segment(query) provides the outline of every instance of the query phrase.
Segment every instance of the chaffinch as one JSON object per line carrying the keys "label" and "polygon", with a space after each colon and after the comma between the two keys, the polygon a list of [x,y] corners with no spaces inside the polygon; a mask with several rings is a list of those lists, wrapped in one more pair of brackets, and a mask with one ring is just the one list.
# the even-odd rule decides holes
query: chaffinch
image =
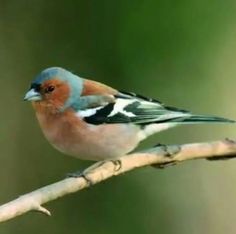
{"label": "chaffinch", "polygon": [[136,148],[139,143],[151,135],[166,129],[183,124],[189,124],[215,122],[222,123],[232,123],[236,121],[214,116],[194,115],[187,111],[168,106],[156,100],[147,98],[133,93],[122,92],[95,81],[84,79],[62,68],[57,67],[53,67],[42,71],[31,84],[30,89],[26,94],[24,99],[32,102],[35,110],[37,118],[44,134],[47,139],[55,148],[64,153],[81,159],[98,161],[101,160],[117,158],[130,152]]}

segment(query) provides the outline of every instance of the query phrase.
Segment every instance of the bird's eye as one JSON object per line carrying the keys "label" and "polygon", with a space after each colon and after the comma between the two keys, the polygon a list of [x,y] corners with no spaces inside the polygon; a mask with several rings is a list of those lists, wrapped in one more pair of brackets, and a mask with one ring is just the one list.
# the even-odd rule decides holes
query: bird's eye
{"label": "bird's eye", "polygon": [[50,93],[54,91],[55,87],[53,86],[49,86],[45,89],[45,93]]}

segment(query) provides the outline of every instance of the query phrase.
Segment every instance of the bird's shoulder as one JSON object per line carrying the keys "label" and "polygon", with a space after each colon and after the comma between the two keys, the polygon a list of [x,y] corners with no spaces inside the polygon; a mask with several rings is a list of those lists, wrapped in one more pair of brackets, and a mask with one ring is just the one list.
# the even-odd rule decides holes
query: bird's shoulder
{"label": "bird's shoulder", "polygon": [[119,92],[117,90],[109,86],[99,82],[87,79],[83,79],[83,85],[82,96],[99,95],[115,95]]}

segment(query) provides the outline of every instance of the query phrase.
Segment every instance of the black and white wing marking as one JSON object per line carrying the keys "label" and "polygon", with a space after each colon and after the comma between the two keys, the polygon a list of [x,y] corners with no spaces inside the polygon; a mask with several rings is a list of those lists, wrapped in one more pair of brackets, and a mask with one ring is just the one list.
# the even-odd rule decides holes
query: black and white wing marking
{"label": "black and white wing marking", "polygon": [[140,125],[144,125],[152,123],[178,122],[180,122],[182,118],[186,118],[186,117],[191,115],[189,112],[170,107],[165,106],[157,100],[149,99],[145,97],[131,93],[120,92],[119,94],[115,96],[116,100],[114,103],[108,103],[107,105],[103,106],[80,111],[79,110],[78,115],[82,118],[88,123],[97,125],[107,123],[111,124],[118,123],[132,123]]}

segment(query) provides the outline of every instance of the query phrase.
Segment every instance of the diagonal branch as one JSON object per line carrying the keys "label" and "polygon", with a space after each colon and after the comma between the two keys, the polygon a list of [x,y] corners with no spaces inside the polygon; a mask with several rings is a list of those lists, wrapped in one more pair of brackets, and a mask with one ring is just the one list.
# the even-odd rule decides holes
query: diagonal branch
{"label": "diagonal branch", "polygon": [[152,165],[156,167],[162,168],[170,164],[176,164],[180,162],[195,159],[202,159],[217,160],[228,159],[236,157],[236,142],[231,140],[225,139],[227,140],[220,141],[179,145],[171,145],[167,146],[161,145],[148,150],[137,153],[133,153],[122,157],[114,161],[105,161],[96,163],[84,171],[85,179],[84,177],[68,178],[36,190],[30,193],[24,195],[12,201],[0,206],[0,222],[15,218],[15,217],[30,211],[38,211],[47,215],[51,215],[49,211],[41,205],[48,202],[78,191],[86,188],[90,186],[101,182],[114,176],[127,172],[136,168]]}

